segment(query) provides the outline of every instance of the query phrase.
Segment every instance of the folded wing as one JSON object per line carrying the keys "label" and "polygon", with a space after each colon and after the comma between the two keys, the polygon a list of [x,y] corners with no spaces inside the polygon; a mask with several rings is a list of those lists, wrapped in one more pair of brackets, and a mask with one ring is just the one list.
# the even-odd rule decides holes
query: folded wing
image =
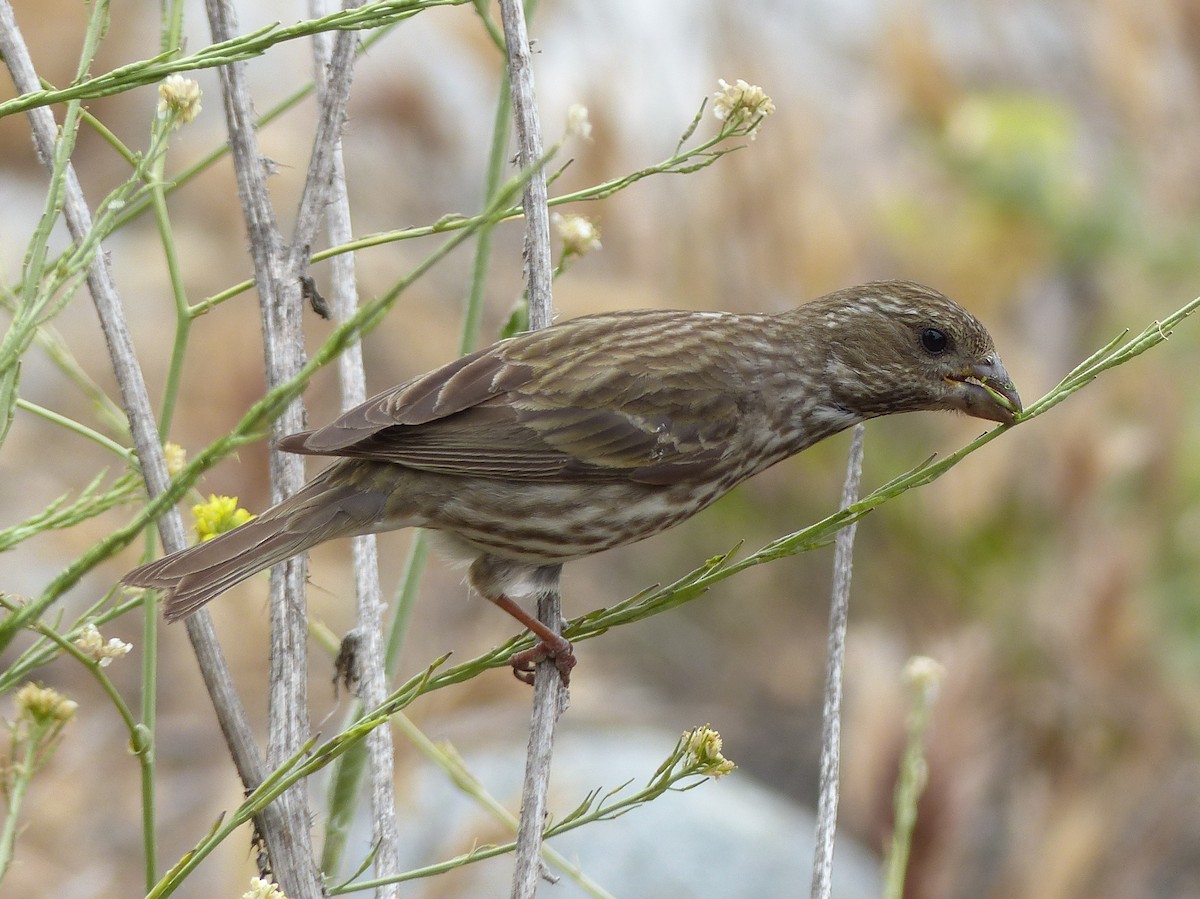
{"label": "folded wing", "polygon": [[725,361],[707,329],[721,327],[722,317],[698,315],[681,323],[676,313],[645,312],[630,316],[597,315],[501,342],[374,397],[323,428],[283,438],[279,448],[298,453],[368,458],[439,473],[511,479],[568,480],[630,479],[646,483],[670,484],[704,473],[725,455],[737,433],[742,413],[731,396],[746,395],[728,382],[738,374]]}

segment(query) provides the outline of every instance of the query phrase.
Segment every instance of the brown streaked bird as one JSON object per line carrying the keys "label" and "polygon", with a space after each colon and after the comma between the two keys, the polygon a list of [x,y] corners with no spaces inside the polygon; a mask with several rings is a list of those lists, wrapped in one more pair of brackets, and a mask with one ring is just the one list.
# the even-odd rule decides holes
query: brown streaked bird
{"label": "brown streaked bird", "polygon": [[888,414],[922,410],[952,410],[1011,425],[1022,404],[985,328],[961,306],[936,291],[912,282],[882,281],[842,290],[776,315],[644,310],[591,315],[505,340],[381,393],[322,428],[284,437],[278,447],[296,453],[340,457],[293,496],[229,533],[140,567],[123,577],[126,584],[167,589],[165,618],[180,619],[251,575],[332,538],[418,526],[438,531],[453,556],[470,562],[468,579],[476,591],[517,618],[540,639],[534,648],[513,657],[514,670],[527,674],[537,660],[553,657],[565,677],[574,663],[570,643],[524,612],[512,599],[536,594],[554,582],[562,563],[650,536],[691,517],[745,479],[860,421]]}

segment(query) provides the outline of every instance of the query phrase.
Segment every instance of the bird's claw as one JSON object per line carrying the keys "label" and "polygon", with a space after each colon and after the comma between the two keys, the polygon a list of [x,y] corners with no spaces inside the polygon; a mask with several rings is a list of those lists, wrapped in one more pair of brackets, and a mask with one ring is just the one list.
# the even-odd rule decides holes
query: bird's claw
{"label": "bird's claw", "polygon": [[560,636],[555,641],[541,640],[529,649],[514,654],[508,659],[516,678],[527,684],[532,685],[537,664],[542,661],[549,660],[553,661],[561,677],[564,686],[569,686],[570,673],[577,663],[571,643]]}

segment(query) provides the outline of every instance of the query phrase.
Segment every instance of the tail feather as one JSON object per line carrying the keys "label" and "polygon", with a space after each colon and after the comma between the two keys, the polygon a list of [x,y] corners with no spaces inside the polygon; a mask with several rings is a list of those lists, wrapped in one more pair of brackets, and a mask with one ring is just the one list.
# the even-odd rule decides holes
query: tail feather
{"label": "tail feather", "polygon": [[239,528],[187,549],[134,569],[122,578],[123,582],[135,586],[165,588],[168,592],[164,608],[164,617],[171,622],[186,616],[241,581],[311,547],[321,540],[310,535],[286,532],[287,519],[255,519]]}
{"label": "tail feather", "polygon": [[367,485],[347,463],[338,463],[318,476],[297,494],[242,526],[204,542],[133,569],[122,578],[123,584],[166,589],[164,616],[169,622],[181,619],[244,579],[332,538],[371,532],[383,516],[387,492],[362,488]]}

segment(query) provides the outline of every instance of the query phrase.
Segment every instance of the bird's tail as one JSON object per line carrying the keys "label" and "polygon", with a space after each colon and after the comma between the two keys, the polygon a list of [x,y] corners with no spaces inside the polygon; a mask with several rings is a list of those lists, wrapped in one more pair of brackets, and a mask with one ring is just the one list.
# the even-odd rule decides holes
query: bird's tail
{"label": "bird's tail", "polygon": [[214,538],[132,570],[121,581],[132,586],[163,588],[167,591],[163,615],[169,622],[184,618],[232,586],[257,573],[332,538],[371,532],[374,524],[382,519],[387,493],[362,489],[352,469],[357,463],[339,462],[329,468],[294,495],[251,521]]}

